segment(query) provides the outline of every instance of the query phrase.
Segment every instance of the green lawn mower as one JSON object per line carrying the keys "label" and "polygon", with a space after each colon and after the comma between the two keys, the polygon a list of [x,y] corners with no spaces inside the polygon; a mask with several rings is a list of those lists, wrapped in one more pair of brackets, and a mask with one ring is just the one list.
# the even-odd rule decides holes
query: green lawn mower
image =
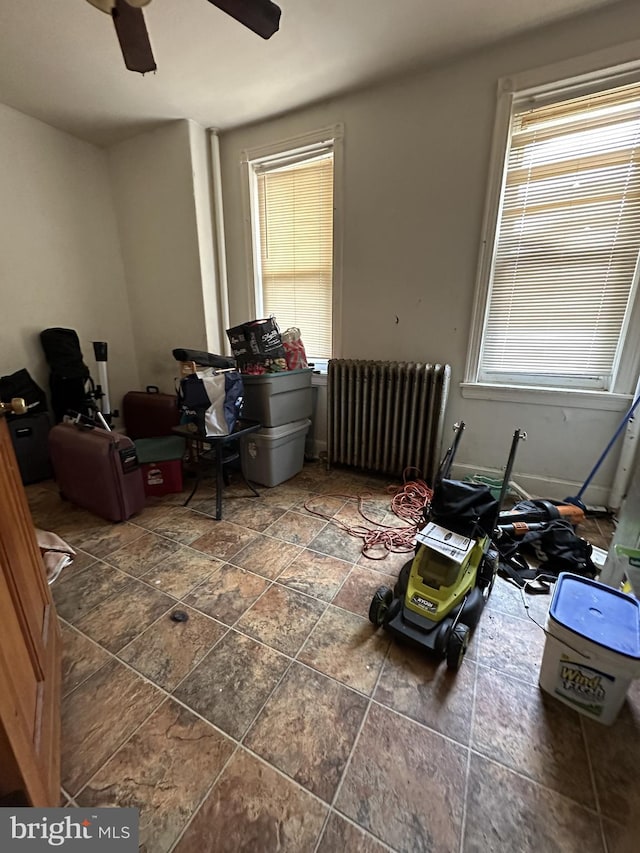
{"label": "green lawn mower", "polygon": [[369,619],[377,627],[384,627],[394,636],[411,641],[446,659],[448,668],[455,671],[461,666],[472,633],[478,623],[492,589],[498,567],[498,552],[492,545],[499,513],[508,488],[518,443],[527,434],[515,429],[499,498],[494,498],[488,486],[449,479],[450,470],[465,424],[459,423],[454,426],[455,436],[443,459],[437,475],[426,526],[418,533],[415,556],[401,570],[393,590],[385,586],[380,587],[373,596],[369,611]]}

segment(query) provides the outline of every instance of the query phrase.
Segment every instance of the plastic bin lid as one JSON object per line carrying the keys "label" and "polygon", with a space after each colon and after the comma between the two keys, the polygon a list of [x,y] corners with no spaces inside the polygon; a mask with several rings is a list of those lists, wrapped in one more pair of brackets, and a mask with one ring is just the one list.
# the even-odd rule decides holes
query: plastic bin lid
{"label": "plastic bin lid", "polygon": [[307,418],[291,422],[275,427],[265,427],[252,434],[254,438],[258,437],[270,440],[274,440],[294,434],[304,430],[308,430],[311,424],[311,420]]}
{"label": "plastic bin lid", "polygon": [[311,367],[308,367],[306,368],[298,368],[291,370],[285,370],[268,373],[258,374],[242,374],[243,381],[249,384],[257,382],[259,383],[279,377],[284,377],[302,374],[311,374],[315,368]]}
{"label": "plastic bin lid", "polygon": [[562,626],[576,634],[587,639],[605,649],[635,659],[640,659],[640,606],[636,599],[609,586],[580,576],[567,573],[560,573],[549,611],[549,617]]}

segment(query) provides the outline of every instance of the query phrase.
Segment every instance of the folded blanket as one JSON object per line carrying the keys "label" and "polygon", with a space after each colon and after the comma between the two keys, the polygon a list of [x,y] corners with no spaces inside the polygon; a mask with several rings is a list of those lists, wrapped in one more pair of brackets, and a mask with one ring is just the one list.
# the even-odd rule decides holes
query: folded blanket
{"label": "folded blanket", "polygon": [[73,548],[69,545],[60,537],[57,534],[36,528],[36,537],[45,568],[48,584],[52,584],[57,578],[63,569],[72,562],[76,554]]}

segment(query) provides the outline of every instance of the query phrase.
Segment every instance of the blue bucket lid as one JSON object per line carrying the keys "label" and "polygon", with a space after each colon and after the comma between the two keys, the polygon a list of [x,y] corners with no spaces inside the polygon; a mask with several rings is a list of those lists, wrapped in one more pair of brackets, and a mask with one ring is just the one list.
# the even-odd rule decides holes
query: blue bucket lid
{"label": "blue bucket lid", "polygon": [[636,659],[640,659],[640,604],[635,598],[606,585],[580,576],[567,573],[560,573],[549,611],[550,618],[560,625],[578,635],[610,651]]}

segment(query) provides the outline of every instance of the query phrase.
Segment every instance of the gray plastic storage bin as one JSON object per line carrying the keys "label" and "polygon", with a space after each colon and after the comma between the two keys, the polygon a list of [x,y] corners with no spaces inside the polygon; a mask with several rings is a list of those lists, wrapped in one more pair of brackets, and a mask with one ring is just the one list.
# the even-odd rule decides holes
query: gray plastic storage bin
{"label": "gray plastic storage bin", "polygon": [[242,414],[245,418],[258,421],[266,427],[272,428],[310,417],[313,409],[313,401],[311,384],[312,368],[253,376],[243,374],[244,392],[244,400]]}
{"label": "gray plastic storage bin", "polygon": [[311,422],[308,418],[277,427],[263,429],[242,438],[242,462],[244,475],[249,480],[265,486],[272,487],[289,479],[302,470],[304,461],[305,438]]}

